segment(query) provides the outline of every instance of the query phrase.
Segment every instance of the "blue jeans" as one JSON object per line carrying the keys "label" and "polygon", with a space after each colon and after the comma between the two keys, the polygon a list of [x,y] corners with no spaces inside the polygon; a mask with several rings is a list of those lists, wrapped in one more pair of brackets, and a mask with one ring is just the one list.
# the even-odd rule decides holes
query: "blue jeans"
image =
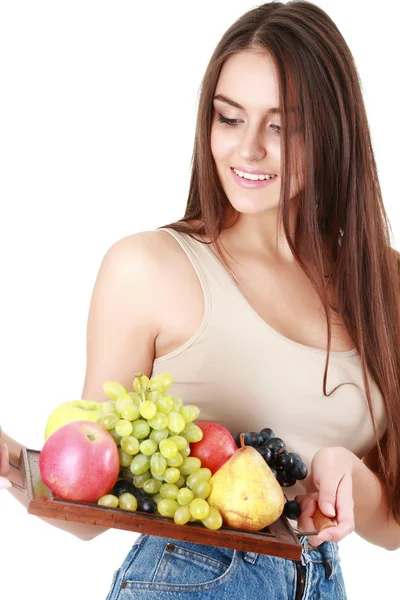
{"label": "blue jeans", "polygon": [[[338,553],[338,544],[333,542],[324,542],[315,549],[311,549],[305,536],[299,538],[303,548],[300,561],[253,553],[140,534],[120,568],[115,572],[107,600],[280,600],[347,600]],[[302,571],[306,577],[301,577]]]}

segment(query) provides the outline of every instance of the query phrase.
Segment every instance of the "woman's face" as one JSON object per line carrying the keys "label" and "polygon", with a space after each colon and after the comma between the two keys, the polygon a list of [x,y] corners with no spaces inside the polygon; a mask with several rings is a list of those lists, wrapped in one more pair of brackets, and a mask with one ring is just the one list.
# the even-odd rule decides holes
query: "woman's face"
{"label": "woman's face", "polygon": [[[243,51],[228,58],[222,68],[216,88],[213,103],[214,108],[211,132],[211,150],[222,186],[233,208],[240,213],[253,214],[278,209],[281,183],[281,150],[278,82],[272,60],[267,54],[256,53],[252,51]],[[249,181],[235,174],[236,170],[275,175],[270,181]],[[292,197],[297,190],[291,185],[290,196]]]}

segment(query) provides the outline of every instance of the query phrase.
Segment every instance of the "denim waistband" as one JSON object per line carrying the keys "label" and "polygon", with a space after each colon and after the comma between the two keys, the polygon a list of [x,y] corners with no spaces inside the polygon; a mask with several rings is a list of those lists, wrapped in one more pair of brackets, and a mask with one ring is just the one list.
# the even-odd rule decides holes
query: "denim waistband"
{"label": "denim waistband", "polygon": [[[323,542],[317,547],[312,546],[306,536],[301,536],[299,541],[303,547],[300,559],[301,564],[306,567],[309,562],[323,564],[327,579],[330,579],[334,577],[340,561],[338,550],[338,544],[335,542]],[[263,556],[253,552],[243,552],[243,560],[248,563],[253,564],[257,562],[258,557]]]}

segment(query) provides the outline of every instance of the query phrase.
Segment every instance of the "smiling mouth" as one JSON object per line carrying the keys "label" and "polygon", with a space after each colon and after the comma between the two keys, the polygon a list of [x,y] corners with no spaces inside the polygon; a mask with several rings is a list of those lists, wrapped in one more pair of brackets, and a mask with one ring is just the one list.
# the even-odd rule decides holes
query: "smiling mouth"
{"label": "smiling mouth", "polygon": [[265,178],[264,176],[255,176],[255,175],[250,178],[242,176],[236,172],[236,169],[231,168],[231,173],[235,183],[239,186],[243,188],[250,189],[257,189],[264,188],[270,185],[275,182],[278,176],[274,176],[269,178]]}
{"label": "smiling mouth", "polygon": [[277,177],[277,175],[269,174],[254,174],[242,171],[238,169],[231,167],[231,170],[239,177],[248,181],[268,181]]}

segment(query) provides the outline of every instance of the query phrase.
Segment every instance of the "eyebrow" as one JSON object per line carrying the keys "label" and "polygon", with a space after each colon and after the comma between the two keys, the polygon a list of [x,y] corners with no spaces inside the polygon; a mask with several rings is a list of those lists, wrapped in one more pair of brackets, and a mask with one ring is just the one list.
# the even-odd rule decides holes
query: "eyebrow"
{"label": "eyebrow", "polygon": [[[219,100],[241,110],[245,110],[243,106],[240,105],[240,104],[226,96],[222,94],[219,94],[213,97],[214,100]],[[281,112],[279,107],[274,107],[269,109],[268,108],[267,113],[269,113],[276,114]],[[292,112],[296,111],[296,106],[292,106],[287,109]]]}

